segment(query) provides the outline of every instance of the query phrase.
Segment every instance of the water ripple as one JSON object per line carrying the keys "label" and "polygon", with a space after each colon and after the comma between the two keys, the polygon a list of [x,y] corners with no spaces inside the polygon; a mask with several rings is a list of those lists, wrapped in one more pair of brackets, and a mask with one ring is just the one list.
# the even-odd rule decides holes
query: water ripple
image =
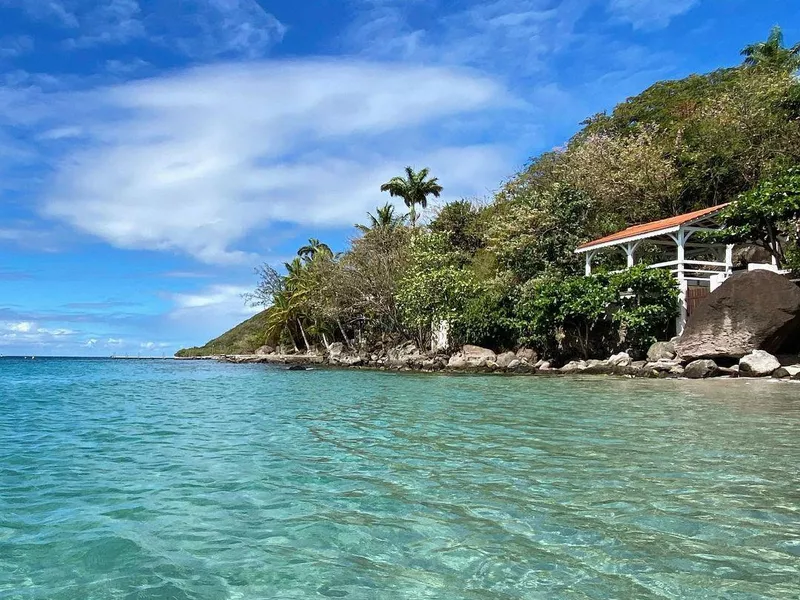
{"label": "water ripple", "polygon": [[739,600],[800,597],[800,395],[796,386],[757,382],[697,382],[400,375],[339,371],[289,372],[260,366],[85,360],[2,361],[0,365],[0,600],[345,598],[352,599],[499,599],[721,598]]}

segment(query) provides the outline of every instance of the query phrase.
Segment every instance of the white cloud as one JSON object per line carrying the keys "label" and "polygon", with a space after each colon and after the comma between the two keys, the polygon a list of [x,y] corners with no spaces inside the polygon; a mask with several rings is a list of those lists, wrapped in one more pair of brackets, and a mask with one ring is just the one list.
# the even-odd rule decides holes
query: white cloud
{"label": "white cloud", "polygon": [[171,329],[185,331],[189,339],[195,339],[216,336],[260,311],[264,308],[248,306],[241,295],[252,291],[252,285],[216,284],[188,293],[173,293],[168,296],[175,306],[168,316]]}
{"label": "white cloud", "polygon": [[90,338],[92,339],[87,340],[85,344],[83,345],[86,347],[91,348],[95,347],[99,340],[95,338]]}
{"label": "white cloud", "polygon": [[121,248],[179,251],[211,263],[254,258],[233,246],[248,234],[279,222],[319,226],[350,226],[382,200],[378,186],[406,164],[431,166],[452,196],[482,194],[509,173],[503,148],[469,143],[471,122],[510,105],[506,91],[491,79],[455,69],[360,62],[308,61],[253,63],[207,67],[172,76],[137,82],[58,100],[73,107],[73,119],[49,130],[82,132],[81,145],[63,157],[44,200],[43,215],[60,220]]}
{"label": "white cloud", "polygon": [[619,18],[632,24],[634,28],[643,29],[656,29],[666,27],[672,19],[687,12],[700,2],[697,0],[610,0],[609,10]]}
{"label": "white cloud", "polygon": [[28,333],[33,329],[33,323],[29,322],[20,322],[18,323],[12,323],[7,325],[7,329],[13,332]]}
{"label": "white cloud", "polygon": [[[514,73],[515,78],[542,70],[547,56],[571,44],[575,36],[575,25],[592,4],[592,0],[498,0],[475,0],[459,5],[459,9],[450,12],[434,10],[429,6],[397,0],[375,2],[369,0],[362,2],[364,8],[345,37],[346,44],[370,56],[398,58],[429,63],[471,65]],[[431,12],[419,18],[426,8]]]}
{"label": "white cloud", "polygon": [[283,39],[287,27],[264,10],[257,0],[188,0],[139,3],[135,0],[72,0],[68,2],[57,0],[0,0],[0,6],[15,7],[25,12],[30,18],[58,25],[68,30],[71,37],[66,40],[66,47],[85,47],[103,44],[124,44],[135,39],[155,43],[168,50],[184,54],[194,59],[201,59],[219,56],[261,57],[274,45]]}
{"label": "white cloud", "polygon": [[141,8],[136,0],[108,0],[104,3],[99,3],[85,13],[81,20],[83,35],[70,41],[77,47],[91,46],[98,44],[123,44],[135,38],[144,37],[146,33],[144,24],[141,18]]}
{"label": "white cloud", "polygon": [[113,347],[117,347],[123,345],[124,341],[122,339],[118,338],[108,338],[105,343],[106,346]]}
{"label": "white cloud", "polygon": [[79,23],[75,14],[66,7],[66,3],[59,0],[0,0],[0,6],[14,7],[22,10],[28,14],[31,18],[51,21],[66,27],[78,27]]}

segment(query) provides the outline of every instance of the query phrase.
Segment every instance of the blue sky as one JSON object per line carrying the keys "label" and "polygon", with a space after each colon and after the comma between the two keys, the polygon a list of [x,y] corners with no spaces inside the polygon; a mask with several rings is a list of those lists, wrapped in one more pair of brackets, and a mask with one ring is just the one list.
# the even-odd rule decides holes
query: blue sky
{"label": "blue sky", "polygon": [[446,199],[487,196],[530,157],[562,144],[587,116],[609,108],[655,81],[738,63],[743,45],[765,38],[771,25],[781,23],[790,42],[800,41],[800,1],[779,0],[309,0],[0,0],[0,354],[74,355],[171,354],[182,346],[201,344],[253,313],[240,296],[254,286],[253,268],[260,262],[282,263],[308,236],[318,237],[340,250],[365,212],[384,202],[378,185],[408,165],[429,166],[444,186]]}

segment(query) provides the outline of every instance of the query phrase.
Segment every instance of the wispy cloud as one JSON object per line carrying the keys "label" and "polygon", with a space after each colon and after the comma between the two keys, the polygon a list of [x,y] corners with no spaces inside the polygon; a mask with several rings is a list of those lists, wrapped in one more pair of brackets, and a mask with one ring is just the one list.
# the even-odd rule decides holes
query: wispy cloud
{"label": "wispy cloud", "polygon": [[19,8],[30,18],[64,29],[64,45],[68,48],[84,48],[100,45],[121,45],[136,40],[158,45],[163,50],[176,52],[197,60],[220,56],[254,58],[263,57],[270,48],[282,40],[287,28],[255,0],[183,0],[179,2],[139,2],[135,0],[74,0],[67,2],[56,0],[0,0],[0,6]]}
{"label": "wispy cloud", "polygon": [[698,4],[701,0],[609,0],[609,11],[622,20],[630,23],[634,28],[648,30],[666,27],[672,19],[686,13]]}
{"label": "wispy cloud", "polygon": [[82,94],[52,97],[51,107],[66,105],[78,107],[60,127],[76,127],[82,134],[81,143],[55,162],[56,173],[43,196],[42,213],[122,248],[179,251],[208,262],[255,260],[249,253],[233,246],[250,233],[279,222],[319,226],[350,226],[381,200],[377,191],[381,182],[395,173],[399,165],[424,163],[435,170],[453,195],[484,194],[507,173],[504,149],[471,142],[469,118],[514,105],[503,87],[486,77],[454,69],[393,65],[391,71],[381,64],[346,61],[303,61],[222,65]]}
{"label": "wispy cloud", "polygon": [[15,36],[5,36],[0,39],[0,58],[11,58],[23,55],[33,50],[34,46],[34,40],[31,36],[25,35],[17,35]]}

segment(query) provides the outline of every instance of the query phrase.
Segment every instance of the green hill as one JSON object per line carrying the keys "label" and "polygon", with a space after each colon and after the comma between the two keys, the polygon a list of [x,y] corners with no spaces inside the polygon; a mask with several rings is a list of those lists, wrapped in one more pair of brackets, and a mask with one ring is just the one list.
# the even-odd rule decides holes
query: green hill
{"label": "green hill", "polygon": [[221,354],[252,354],[258,348],[265,344],[265,335],[268,310],[264,310],[251,318],[243,322],[216,338],[208,342],[204,346],[181,349],[176,353],[176,357],[197,357]]}

